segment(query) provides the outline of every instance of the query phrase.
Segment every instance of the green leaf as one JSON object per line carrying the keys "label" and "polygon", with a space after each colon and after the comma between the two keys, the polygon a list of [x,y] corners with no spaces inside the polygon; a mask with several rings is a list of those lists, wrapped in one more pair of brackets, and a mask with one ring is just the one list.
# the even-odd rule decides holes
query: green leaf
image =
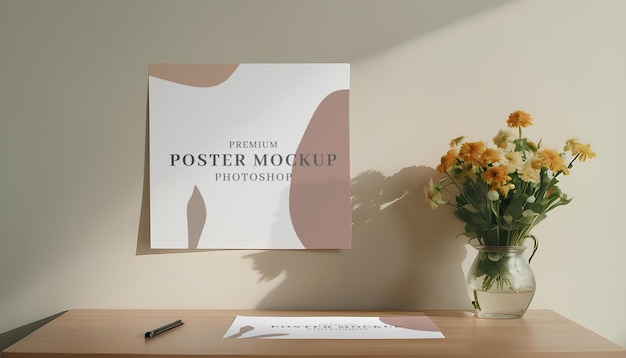
{"label": "green leaf", "polygon": [[522,216],[527,217],[534,217],[540,214],[536,212],[531,209],[527,209],[522,212]]}
{"label": "green leaf", "polygon": [[530,225],[531,225],[534,223],[537,216],[526,216],[522,218],[517,222],[525,226]]}
{"label": "green leaf", "polygon": [[505,212],[505,215],[509,215],[513,217],[513,218],[517,218],[521,216],[523,207],[527,203],[528,195],[521,193],[512,196],[511,200]]}

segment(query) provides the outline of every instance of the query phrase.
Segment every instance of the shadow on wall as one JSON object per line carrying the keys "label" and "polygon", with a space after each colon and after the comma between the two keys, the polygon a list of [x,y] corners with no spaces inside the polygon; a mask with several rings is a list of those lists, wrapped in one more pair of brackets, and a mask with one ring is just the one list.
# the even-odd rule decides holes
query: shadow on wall
{"label": "shadow on wall", "polygon": [[[260,276],[259,281],[285,280],[257,305],[258,309],[361,309],[415,310],[436,309],[472,309],[465,288],[462,265],[467,253],[464,240],[454,238],[463,229],[450,212],[451,208],[445,206],[433,211],[424,201],[423,190],[431,176],[436,179],[440,174],[430,167],[406,167],[388,178],[378,171],[366,171],[352,179],[352,248],[348,250],[269,250],[246,255]],[[216,250],[150,250],[149,227],[149,184],[146,178],[137,246],[137,255],[196,252]]]}
{"label": "shadow on wall", "polygon": [[[272,281],[285,272],[284,281],[258,304],[258,309],[387,309],[391,310],[458,309],[471,309],[465,288],[462,264],[466,255],[465,241],[455,238],[462,229],[446,206],[434,211],[424,202],[423,189],[430,178],[441,176],[434,169],[422,166],[402,168],[398,173],[388,177],[375,170],[362,173],[351,180],[352,204],[352,248],[348,250],[269,250],[244,256],[253,261],[253,267],[260,275],[259,281]],[[137,255],[184,253],[215,250],[193,249],[175,249],[159,250],[150,248],[149,162],[148,157],[149,139],[146,133],[146,154],[142,203],[136,251]]]}
{"label": "shadow on wall", "polygon": [[461,229],[446,208],[433,211],[423,200],[423,189],[429,178],[439,176],[434,169],[423,167],[408,167],[387,178],[378,171],[371,171],[360,174],[352,180],[352,248],[348,250],[321,250],[291,251],[274,250],[246,255],[260,275],[260,281],[269,281],[278,278],[284,272],[284,281],[258,304],[257,309],[378,309],[401,310],[430,309],[470,309],[464,282],[464,276],[461,265],[466,255],[465,242],[454,238]]}

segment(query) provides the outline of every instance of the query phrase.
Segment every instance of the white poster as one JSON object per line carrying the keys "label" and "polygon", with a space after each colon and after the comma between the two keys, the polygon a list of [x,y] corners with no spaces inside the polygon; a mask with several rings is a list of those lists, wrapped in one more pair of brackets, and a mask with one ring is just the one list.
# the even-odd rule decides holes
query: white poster
{"label": "white poster", "polygon": [[154,64],[149,66],[150,223],[151,248],[180,249],[344,249],[351,245],[351,224],[348,115],[350,72],[349,64]]}
{"label": "white poster", "polygon": [[332,316],[290,317],[245,316],[237,316],[225,334],[224,338],[288,339],[411,339],[444,338],[443,335],[427,316],[397,316],[375,317]]}

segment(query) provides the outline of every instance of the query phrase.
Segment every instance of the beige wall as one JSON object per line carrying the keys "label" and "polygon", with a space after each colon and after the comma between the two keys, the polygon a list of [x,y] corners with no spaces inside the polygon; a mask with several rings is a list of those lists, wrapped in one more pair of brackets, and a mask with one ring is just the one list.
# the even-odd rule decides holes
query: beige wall
{"label": "beige wall", "polygon": [[[626,128],[623,104],[626,97],[626,2],[621,0],[483,1],[209,1],[54,1],[0,0],[0,333],[70,308],[311,308],[452,309],[469,308],[462,279],[473,253],[454,237],[462,228],[446,210],[432,211],[422,202],[421,189],[450,139],[462,134],[487,141],[503,126],[508,113],[519,108],[534,114],[535,124],[527,134],[557,147],[574,135],[592,144],[599,157],[574,168],[572,176],[563,178],[562,188],[576,199],[553,213],[535,232],[542,243],[533,264],[539,287],[531,308],[549,308],[626,347],[625,233],[622,227],[625,211],[621,198],[621,181],[626,175],[621,145]],[[354,212],[353,250],[328,252],[256,251],[161,252],[148,250],[144,193],[144,169],[147,93],[147,64],[157,62],[208,63],[241,62],[348,62],[352,64],[351,115],[351,171],[366,183],[352,188],[358,200],[375,197],[380,190],[413,191],[402,200],[378,210],[362,207]],[[387,188],[379,179],[398,173]]]}

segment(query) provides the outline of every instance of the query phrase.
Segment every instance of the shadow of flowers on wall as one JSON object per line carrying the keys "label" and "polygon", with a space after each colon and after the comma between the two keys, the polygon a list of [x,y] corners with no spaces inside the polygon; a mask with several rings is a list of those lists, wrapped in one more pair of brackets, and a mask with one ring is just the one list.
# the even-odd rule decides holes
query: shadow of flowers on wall
{"label": "shadow of flowers on wall", "polygon": [[455,238],[460,229],[450,213],[445,210],[434,211],[424,202],[423,189],[430,177],[436,177],[437,173],[431,167],[406,167],[390,177],[374,170],[365,172],[352,179],[352,248],[348,250],[272,250],[246,255],[260,275],[259,281],[269,281],[280,278],[284,280],[258,304],[257,309],[379,309],[402,310],[427,309],[470,309],[470,304],[465,291],[464,276],[461,265],[466,255],[465,241]]}

